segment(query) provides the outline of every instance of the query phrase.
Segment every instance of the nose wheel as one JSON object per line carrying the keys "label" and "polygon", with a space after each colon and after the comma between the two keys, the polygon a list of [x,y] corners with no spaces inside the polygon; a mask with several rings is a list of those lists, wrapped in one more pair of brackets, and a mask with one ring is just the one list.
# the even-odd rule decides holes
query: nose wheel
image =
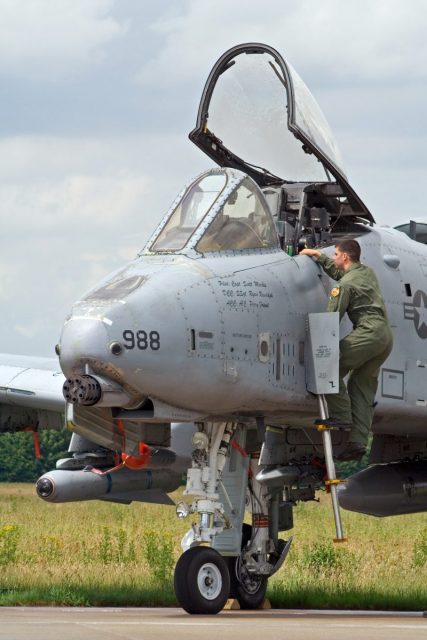
{"label": "nose wheel", "polygon": [[180,557],[175,567],[174,582],[175,593],[178,601],[182,608],[190,614],[215,614],[222,610],[229,596],[230,586],[230,578],[227,564],[223,557],[211,547],[196,546],[189,549]]}

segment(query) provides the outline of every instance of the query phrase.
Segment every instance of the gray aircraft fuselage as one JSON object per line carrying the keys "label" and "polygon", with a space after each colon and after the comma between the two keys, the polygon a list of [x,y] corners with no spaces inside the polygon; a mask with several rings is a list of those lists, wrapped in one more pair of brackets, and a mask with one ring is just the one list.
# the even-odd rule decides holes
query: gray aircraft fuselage
{"label": "gray aircraft fuselage", "polygon": [[[302,246],[318,246],[331,256],[336,240],[345,237],[357,238],[362,248],[362,261],[373,268],[378,276],[394,336],[394,350],[382,367],[378,387],[374,433],[425,437],[427,405],[427,246],[392,228],[375,226],[373,217],[348,182],[334,137],[314,98],[290,65],[271,47],[251,43],[232,48],[219,59],[208,77],[191,140],[221,166],[201,174],[184,188],[139,255],[76,302],[63,327],[60,343],[60,364],[69,381],[63,394],[84,416],[90,406],[91,421],[100,412],[97,428],[114,430],[117,418],[137,423],[252,421],[259,416],[272,423],[298,427],[311,427],[318,411],[316,397],[307,390],[308,313],[324,311],[333,284],[312,259],[297,254]],[[342,321],[341,336],[352,330],[348,320]],[[266,161],[275,174],[258,166]]]}
{"label": "gray aircraft fuselage", "polygon": [[[80,398],[77,385],[72,381],[65,398],[77,404],[123,409],[130,419],[153,422],[250,420],[258,416],[287,425],[310,426],[317,413],[316,398],[307,391],[307,314],[324,311],[332,284],[312,259],[297,255],[301,246],[318,246],[331,255],[336,238],[356,237],[362,246],[362,261],[374,268],[380,282],[394,336],[394,350],[381,369],[377,399],[375,430],[383,433],[425,435],[427,398],[427,246],[394,229],[375,227],[372,215],[349,184],[335,139],[313,96],[293,68],[270,46],[249,42],[226,51],[212,69],[205,86],[191,140],[220,166],[197,177],[181,192],[137,259],[107,278],[75,304],[61,335],[60,360],[65,376],[100,375],[99,388],[94,396],[87,378]],[[351,330],[348,320],[341,323],[342,336]]]}
{"label": "gray aircraft fuselage", "polygon": [[[142,255],[106,281],[85,300],[76,303],[64,327],[61,339],[61,365],[66,376],[83,373],[88,362],[93,373],[109,377],[130,391],[132,407],[151,399],[156,416],[165,420],[219,420],[261,415],[288,423],[305,424],[316,415],[316,400],[306,389],[304,358],[307,313],[324,311],[331,286],[315,262],[306,257],[290,257],[279,248],[273,250],[248,250],[236,255],[197,256],[177,255]],[[363,261],[374,268],[380,281],[395,339],[394,350],[382,368],[378,397],[376,431],[420,434],[425,427],[427,373],[425,353],[427,343],[422,331],[427,329],[426,311],[414,305],[415,296],[426,297],[427,248],[393,229],[375,228],[359,237]],[[107,288],[105,282],[140,278],[140,283],[134,291],[118,299],[97,300]],[[396,268],[387,265],[383,257],[388,255],[400,256],[400,265]],[[115,343],[124,344],[123,350],[115,357],[109,347]],[[349,323],[342,323],[344,332],[349,330]]]}

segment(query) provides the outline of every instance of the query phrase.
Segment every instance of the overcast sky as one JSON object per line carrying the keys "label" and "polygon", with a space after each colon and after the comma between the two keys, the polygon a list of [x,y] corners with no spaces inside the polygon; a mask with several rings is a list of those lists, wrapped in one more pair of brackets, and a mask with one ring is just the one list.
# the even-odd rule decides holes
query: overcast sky
{"label": "overcast sky", "polygon": [[425,220],[427,77],[427,0],[264,0],[256,4],[239,0],[0,0],[0,303],[0,352],[51,356],[63,321],[74,300],[104,275],[135,255],[186,181],[213,163],[186,138],[195,123],[199,99],[208,73],[219,56],[231,46],[248,41],[263,42],[277,48],[298,71],[318,101],[335,133],[350,182],[380,224],[394,225],[414,217]]}

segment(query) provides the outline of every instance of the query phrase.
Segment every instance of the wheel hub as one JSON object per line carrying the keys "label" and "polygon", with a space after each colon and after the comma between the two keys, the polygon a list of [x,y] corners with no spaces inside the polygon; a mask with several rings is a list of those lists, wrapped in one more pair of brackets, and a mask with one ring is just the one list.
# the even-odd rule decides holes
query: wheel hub
{"label": "wheel hub", "polygon": [[238,580],[244,589],[248,594],[255,594],[261,586],[262,580],[262,576],[255,574],[250,573],[244,565],[241,557],[237,562],[236,567],[236,576]]}
{"label": "wheel hub", "polygon": [[212,563],[206,563],[200,567],[197,577],[197,583],[201,595],[208,600],[214,600],[220,594],[222,586],[222,577],[218,568]]}

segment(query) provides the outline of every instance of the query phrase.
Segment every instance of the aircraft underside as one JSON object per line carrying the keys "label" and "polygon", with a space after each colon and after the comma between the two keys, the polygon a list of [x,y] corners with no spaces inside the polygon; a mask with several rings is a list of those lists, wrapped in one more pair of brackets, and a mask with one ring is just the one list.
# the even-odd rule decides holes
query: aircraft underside
{"label": "aircraft underside", "polygon": [[[415,455],[399,460],[386,464],[374,464],[351,478],[346,486],[336,479],[334,466],[328,468],[328,453],[324,430],[315,428],[305,430],[267,426],[262,419],[258,423],[208,422],[191,425],[173,425],[172,436],[180,438],[181,456],[166,446],[170,443],[170,428],[160,425],[146,425],[144,451],[134,445],[132,455],[102,447],[76,433],[87,433],[77,426],[70,446],[70,458],[58,461],[57,469],[42,476],[37,483],[37,493],[45,500],[55,502],[100,499],[126,503],[136,500],[173,504],[167,494],[179,487],[184,469],[188,465],[183,501],[176,505],[177,517],[190,519],[192,523],[181,543],[184,552],[176,566],[174,583],[178,601],[188,613],[218,613],[229,597],[236,598],[242,608],[257,608],[263,601],[269,579],[284,563],[293,540],[287,534],[293,527],[293,507],[300,502],[316,499],[316,490],[326,485],[332,492],[337,540],[346,538],[339,514],[338,501],[345,508],[379,516],[393,515],[427,510],[427,460]],[[327,430],[334,456],[344,447],[349,434],[342,430]],[[182,455],[182,448],[191,451],[190,457]],[[250,524],[244,523],[245,513],[249,516]],[[331,537],[333,529],[333,520],[331,515]]]}

